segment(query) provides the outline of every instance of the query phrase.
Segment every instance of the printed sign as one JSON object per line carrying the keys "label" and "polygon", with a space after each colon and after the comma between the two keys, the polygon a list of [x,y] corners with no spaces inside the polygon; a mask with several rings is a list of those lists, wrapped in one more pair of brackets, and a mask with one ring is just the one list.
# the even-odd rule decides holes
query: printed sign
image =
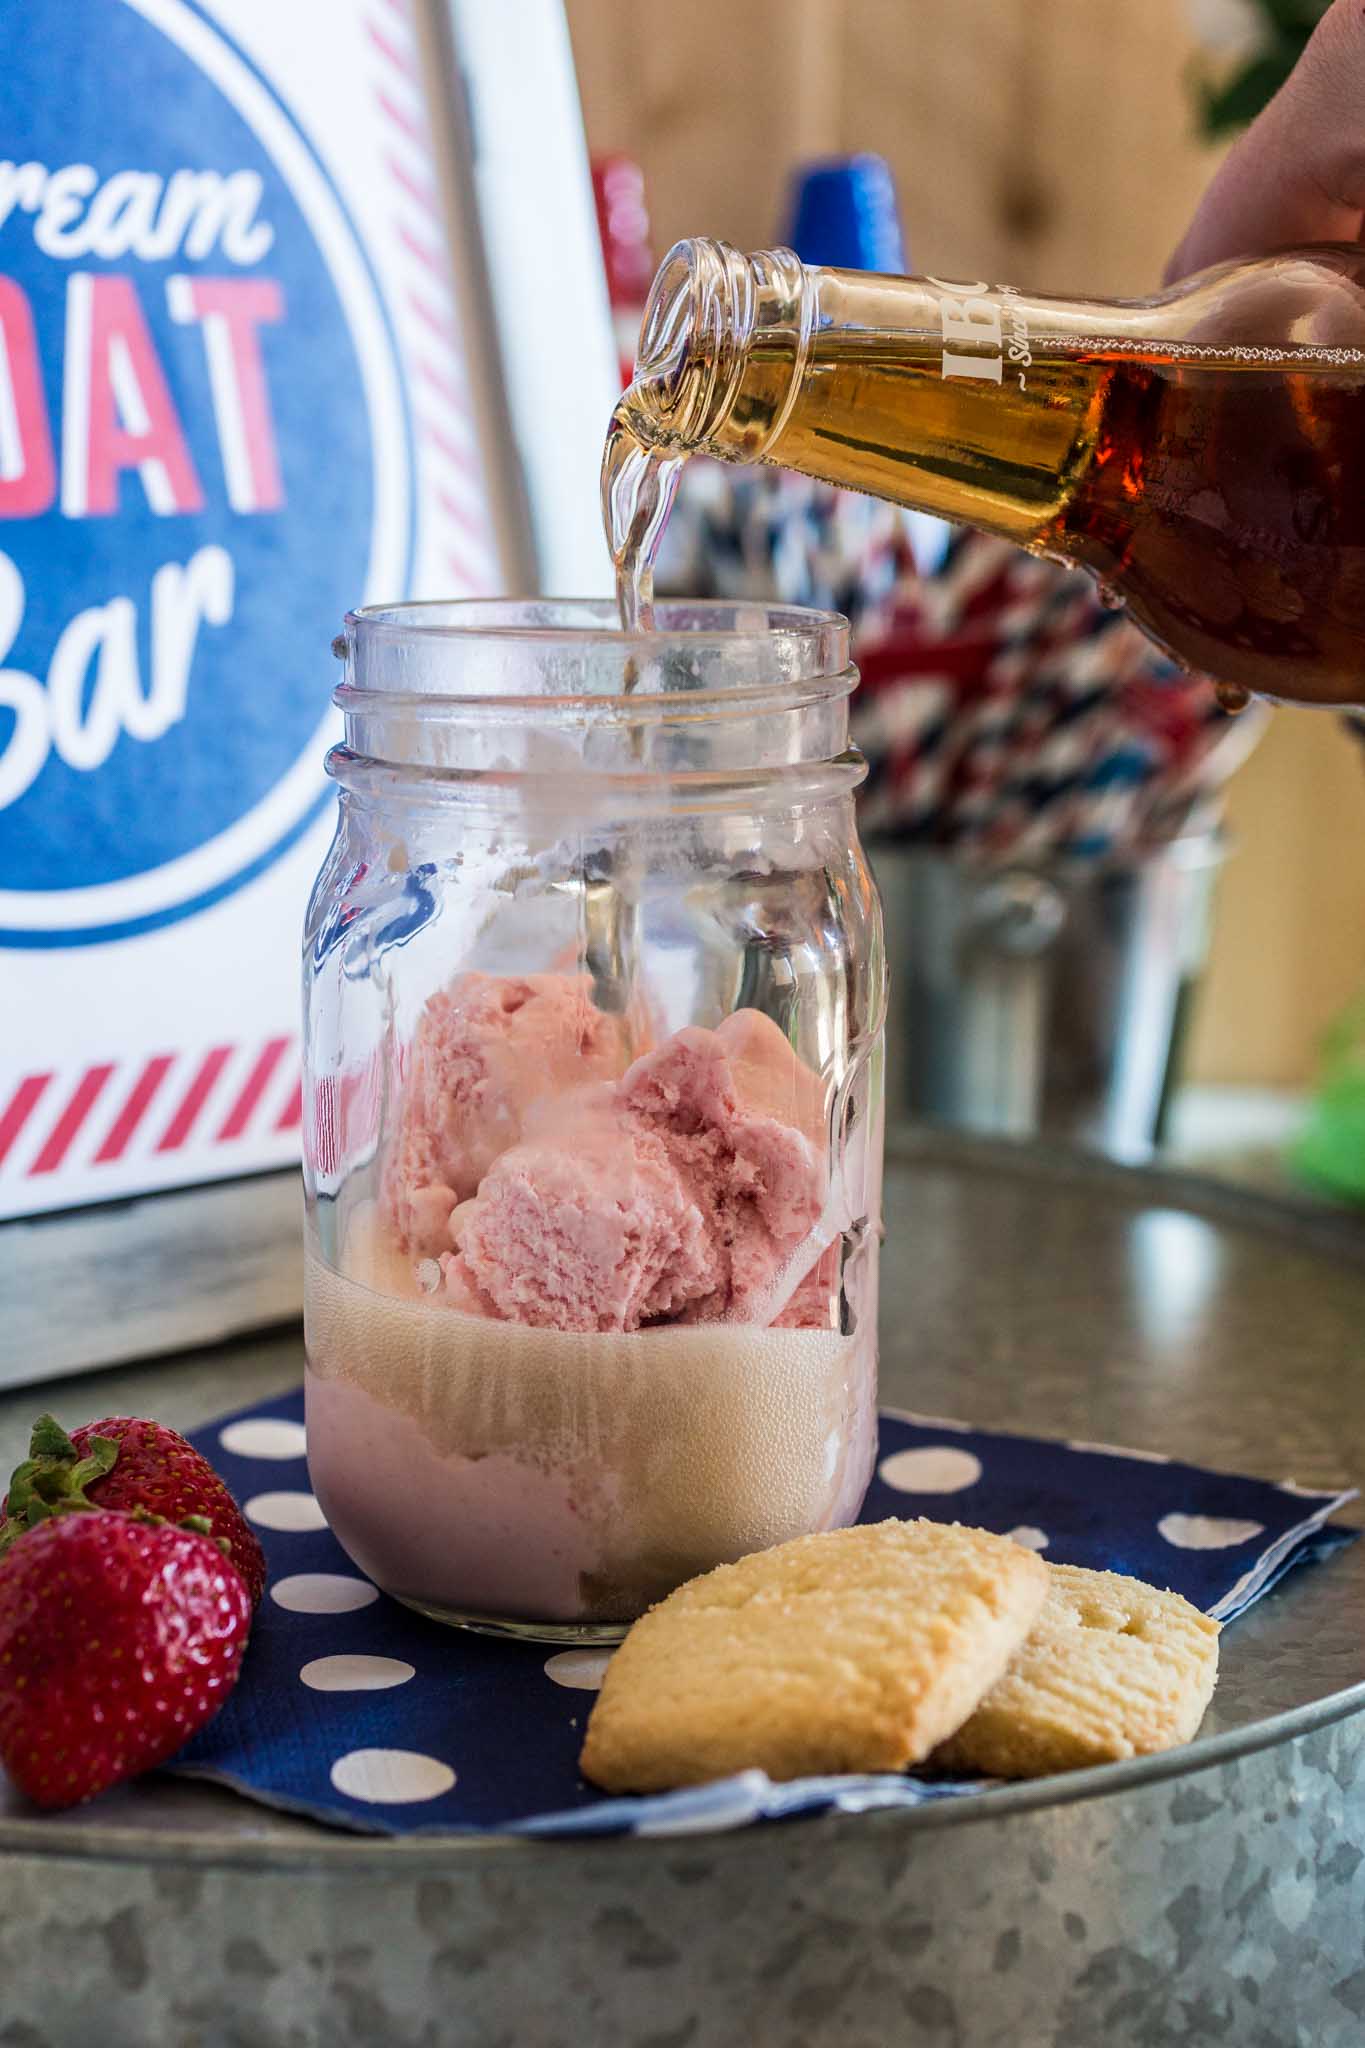
{"label": "printed sign", "polygon": [[253,1170],[296,1156],[298,1119],[297,960],[304,900],[330,832],[330,639],[357,601],[498,589],[503,573],[489,522],[481,435],[464,379],[464,317],[449,260],[418,40],[402,0],[45,0],[11,26],[0,95],[0,686],[0,1217]]}

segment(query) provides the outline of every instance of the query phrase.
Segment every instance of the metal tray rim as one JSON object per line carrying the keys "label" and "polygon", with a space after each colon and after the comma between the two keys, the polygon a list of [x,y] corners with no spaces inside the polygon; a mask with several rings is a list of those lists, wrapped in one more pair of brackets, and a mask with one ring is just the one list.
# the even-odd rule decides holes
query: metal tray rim
{"label": "metal tray rim", "polygon": [[[595,1854],[675,1853],[682,1842],[739,1841],[755,1831],[750,1827],[675,1835],[543,1836],[456,1831],[394,1837],[335,1829],[308,1816],[283,1816],[310,1824],[312,1833],[277,1844],[238,1832],[186,1831],[121,1825],[103,1829],[34,1815],[33,1819],[0,1821],[0,1853],[102,1862],[305,1871],[315,1874],[356,1875],[427,1869],[466,1855],[592,1848]],[[831,1812],[795,1823],[843,1833],[849,1826],[915,1830],[1007,1818],[1046,1808],[1117,1795],[1219,1767],[1264,1749],[1304,1737],[1329,1724],[1365,1712],[1365,1680],[1281,1714],[1159,1754],[1006,1785],[983,1793],[905,1808],[872,1808],[860,1813]],[[259,1807],[263,1828],[280,1815],[278,1809]]]}
{"label": "metal tray rim", "polygon": [[1300,1189],[1260,1189],[1159,1160],[1126,1162],[1058,1140],[1005,1137],[954,1130],[926,1122],[889,1127],[885,1140],[885,1163],[912,1167],[924,1163],[973,1173],[1010,1174],[1147,1199],[1233,1226],[1261,1230],[1314,1251],[1360,1264],[1365,1261],[1365,1212]]}

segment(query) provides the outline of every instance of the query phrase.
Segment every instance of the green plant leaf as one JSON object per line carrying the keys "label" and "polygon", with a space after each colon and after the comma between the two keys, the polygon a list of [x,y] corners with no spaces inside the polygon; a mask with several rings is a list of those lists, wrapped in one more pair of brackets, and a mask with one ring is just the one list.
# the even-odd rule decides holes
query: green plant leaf
{"label": "green plant leaf", "polygon": [[1300,46],[1306,42],[1313,29],[1326,11],[1330,0],[1259,0],[1259,4],[1276,30],[1287,38],[1296,40]]}
{"label": "green plant leaf", "polygon": [[1214,139],[1249,124],[1269,102],[1287,79],[1293,67],[1298,50],[1278,44],[1274,50],[1257,56],[1226,80],[1214,87],[1205,79],[1200,86],[1203,133]]}

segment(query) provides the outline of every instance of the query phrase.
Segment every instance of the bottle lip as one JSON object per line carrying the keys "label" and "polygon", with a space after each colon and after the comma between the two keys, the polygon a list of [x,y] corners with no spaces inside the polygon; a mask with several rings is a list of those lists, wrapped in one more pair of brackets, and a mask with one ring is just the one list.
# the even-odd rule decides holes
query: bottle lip
{"label": "bottle lip", "polygon": [[[626,395],[648,393],[647,422],[638,421],[644,441],[686,452],[707,452],[727,460],[759,460],[783,427],[798,394],[816,312],[810,275],[792,250],[780,246],[745,255],[721,240],[699,237],[676,242],[662,259],[643,312],[634,381]],[[787,362],[790,381],[780,408],[757,435],[750,426],[737,432],[731,421],[753,349],[777,346]]]}
{"label": "bottle lip", "polygon": [[475,598],[371,604],[350,611],[332,649],[347,667],[335,701],[348,708],[362,701],[399,701],[439,711],[574,711],[638,718],[688,715],[831,696],[851,688],[848,621],[835,611],[738,601],[660,601],[654,632],[626,632],[620,627],[613,599]]}

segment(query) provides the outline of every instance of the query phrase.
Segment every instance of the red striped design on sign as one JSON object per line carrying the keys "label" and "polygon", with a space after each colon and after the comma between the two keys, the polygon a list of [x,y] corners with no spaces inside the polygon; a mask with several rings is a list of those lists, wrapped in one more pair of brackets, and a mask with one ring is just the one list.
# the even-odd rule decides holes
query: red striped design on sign
{"label": "red striped design on sign", "polygon": [[425,124],[421,117],[400,106],[381,88],[376,88],[376,100],[380,110],[391,123],[416,146],[424,150],[427,146],[427,134]]}
{"label": "red striped design on sign", "polygon": [[21,1133],[38,1101],[54,1077],[50,1073],[25,1076],[16,1086],[0,1118],[0,1164],[4,1160]]}
{"label": "red striped design on sign", "polygon": [[441,200],[435,183],[421,177],[404,164],[400,158],[391,154],[386,157],[386,166],[397,184],[427,213],[439,217]]}
{"label": "red striped design on sign", "polygon": [[465,406],[467,393],[458,388],[453,378],[438,372],[427,360],[419,359],[415,366],[417,376],[431,387],[452,408],[459,410]]}
{"label": "red striped design on sign", "polygon": [[454,323],[441,309],[433,307],[413,290],[407,293],[407,302],[415,317],[439,340],[453,350],[458,349],[460,337]]}
{"label": "red striped design on sign", "polygon": [[174,1062],[174,1055],[158,1055],[148,1060],[136,1080],[114,1122],[94,1156],[95,1163],[113,1162],[121,1158],[142,1120],[153,1098]]}
{"label": "red striped design on sign", "polygon": [[472,472],[475,466],[469,452],[461,448],[446,434],[427,419],[423,423],[426,442],[440,453],[456,468],[466,474]]}
{"label": "red striped design on sign", "polygon": [[[402,306],[405,350],[413,379],[424,384],[418,424],[424,489],[434,510],[445,514],[445,529],[432,537],[457,594],[497,586],[498,577],[487,526],[486,480],[465,379],[458,289],[447,244],[447,228],[433,152],[424,68],[412,36],[411,8],[402,0],[387,0],[390,15],[366,22],[368,44],[374,59],[373,102],[388,131],[384,162],[395,187],[394,240],[412,273],[404,279]],[[464,483],[479,496],[480,505],[466,512],[450,510]],[[451,491],[439,492],[442,463],[457,472]],[[434,340],[439,368],[429,360]],[[397,30],[393,15],[404,21],[404,31]]]}
{"label": "red striped design on sign", "polygon": [[78,1082],[64,1109],[29,1169],[30,1176],[53,1172],[60,1166],[77,1134],[114,1070],[112,1062],[88,1067]]}
{"label": "red striped design on sign", "polygon": [[420,84],[420,71],[411,53],[404,49],[384,30],[371,21],[365,23],[367,37],[380,54],[399,71],[415,84]]}
{"label": "red striped design on sign", "polygon": [[274,1126],[275,1131],[282,1132],[296,1128],[302,1123],[302,1087],[300,1082],[295,1087],[289,1099]]}
{"label": "red striped design on sign", "polygon": [[205,1055],[155,1149],[159,1154],[180,1149],[188,1139],[210,1092],[233,1050],[231,1046],[221,1046],[212,1049]]}
{"label": "red striped design on sign", "polygon": [[436,493],[437,500],[447,517],[473,535],[486,539],[488,532],[487,514],[481,510],[476,512],[465,506],[461,506],[448,492],[439,489]]}
{"label": "red striped design on sign", "polygon": [[258,1055],[236,1098],[216,1134],[216,1143],[236,1138],[245,1130],[260,1099],[290,1041],[286,1036],[268,1041]]}
{"label": "red striped design on sign", "polygon": [[442,252],[425,241],[401,222],[397,230],[398,238],[419,263],[433,275],[439,282],[445,279],[445,260]]}

